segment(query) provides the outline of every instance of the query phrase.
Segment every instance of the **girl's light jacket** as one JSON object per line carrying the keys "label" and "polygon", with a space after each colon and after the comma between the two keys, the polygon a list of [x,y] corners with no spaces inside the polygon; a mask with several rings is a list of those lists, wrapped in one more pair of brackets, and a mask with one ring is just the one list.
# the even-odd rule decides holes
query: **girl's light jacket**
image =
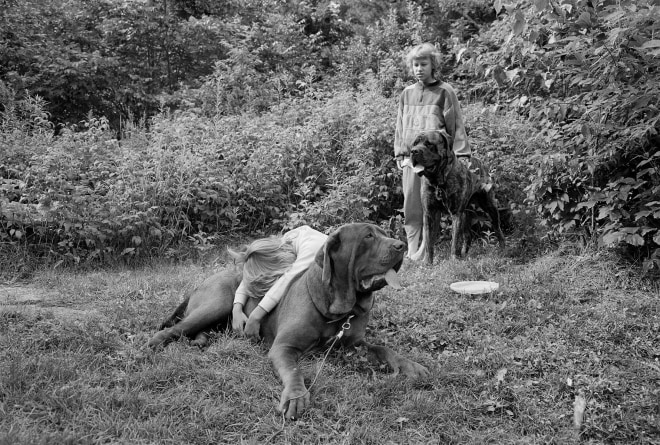
{"label": "girl's light jacket", "polygon": [[445,82],[436,81],[434,84],[428,85],[418,82],[405,88],[400,97],[394,144],[394,155],[399,158],[409,156],[411,146],[417,135],[421,132],[438,131],[449,137],[449,141],[453,141],[453,151],[458,156],[471,156],[471,151],[458,98],[453,88]]}

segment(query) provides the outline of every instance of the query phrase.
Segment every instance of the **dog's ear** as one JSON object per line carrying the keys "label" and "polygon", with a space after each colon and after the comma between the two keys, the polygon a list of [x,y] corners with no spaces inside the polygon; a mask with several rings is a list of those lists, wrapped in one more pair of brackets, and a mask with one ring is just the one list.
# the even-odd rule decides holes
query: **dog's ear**
{"label": "dog's ear", "polygon": [[444,160],[442,163],[442,170],[450,169],[454,163],[456,159],[453,151],[453,147],[452,138],[443,129],[437,133],[439,135],[439,139],[436,144],[438,151],[441,155]]}
{"label": "dog's ear", "polygon": [[440,132],[438,131],[430,131],[426,134],[426,138],[430,143],[434,144],[438,144],[439,143],[441,139]]}
{"label": "dog's ear", "polygon": [[317,307],[325,316],[342,315],[351,311],[356,302],[355,279],[354,275],[355,259],[359,245],[359,239],[353,236],[350,230],[340,228],[330,235],[322,249],[317,253],[315,261],[322,269],[322,279],[324,290],[323,295],[311,295]]}
{"label": "dog's ear", "polygon": [[444,130],[441,130],[437,133],[440,139],[441,140],[437,142],[444,144],[444,146],[447,150],[453,146],[453,140],[451,136]]}
{"label": "dog's ear", "polygon": [[425,141],[429,140],[429,135],[433,133],[431,132],[420,132],[415,137],[411,146],[415,146],[425,142]]}
{"label": "dog's ear", "polygon": [[330,235],[321,249],[316,253],[315,261],[322,270],[322,282],[325,287],[330,287],[334,266],[331,252],[332,253],[340,243],[340,239],[337,232]]}

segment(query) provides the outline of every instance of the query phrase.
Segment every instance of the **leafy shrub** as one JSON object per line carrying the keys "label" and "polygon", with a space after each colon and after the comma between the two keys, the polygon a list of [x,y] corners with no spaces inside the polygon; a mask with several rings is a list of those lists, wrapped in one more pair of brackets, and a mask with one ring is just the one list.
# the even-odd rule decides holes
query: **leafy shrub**
{"label": "leafy shrub", "polygon": [[[401,224],[398,210],[402,204],[399,174],[391,155],[397,96],[407,75],[401,59],[406,47],[427,37],[422,10],[410,2],[405,9],[367,28],[362,47],[341,49],[337,36],[343,32],[338,9],[292,9],[289,15],[261,14],[258,21],[250,24],[239,21],[226,25],[241,31],[242,40],[217,67],[203,89],[189,92],[188,103],[175,113],[165,110],[147,122],[124,121],[120,141],[115,138],[105,119],[90,117],[77,125],[64,128],[57,137],[41,130],[44,104],[17,101],[26,111],[5,113],[2,135],[13,155],[2,178],[13,183],[3,189],[3,198],[9,207],[3,211],[4,240],[35,245],[71,261],[162,254],[184,239],[207,239],[217,233],[266,233],[304,223],[325,228],[353,221],[370,221],[386,225]],[[322,59],[303,64],[305,54],[333,56],[339,75],[320,81],[317,70]],[[281,70],[283,62],[299,60],[299,70]],[[301,17],[311,17],[307,27],[291,27]],[[319,32],[311,32],[324,18]]]}
{"label": "leafy shrub", "polygon": [[[113,256],[133,257],[163,252],[184,239],[206,239],[220,233],[264,233],[305,223],[325,228],[351,221],[369,220],[390,227],[400,224],[399,174],[390,156],[397,95],[410,79],[402,61],[409,45],[430,40],[446,50],[443,74],[457,86],[463,103],[484,99],[486,104],[465,107],[468,130],[477,154],[489,163],[498,182],[499,207],[512,210],[514,230],[529,222],[529,207],[536,208],[555,234],[577,233],[608,245],[620,243],[644,249],[648,267],[659,266],[658,141],[658,42],[651,33],[657,23],[652,3],[524,0],[494,4],[498,17],[492,27],[485,25],[494,18],[486,1],[424,3],[412,0],[390,5],[318,3],[279,3],[268,0],[236,0],[222,5],[177,3],[174,11],[146,5],[128,12],[123,4],[91,2],[81,14],[89,25],[61,61],[39,74],[58,81],[47,90],[73,84],[70,94],[84,94],[92,83],[103,90],[91,108],[100,110],[121,108],[124,115],[161,105],[158,115],[123,122],[120,139],[111,131],[107,119],[90,114],[80,123],[61,128],[54,137],[47,103],[31,94],[16,98],[11,88],[0,82],[2,162],[0,168],[2,209],[0,238],[4,243],[34,245],[76,261]],[[3,70],[14,85],[40,80],[28,73],[32,61],[44,61],[43,46],[29,46],[30,36],[19,33],[20,23],[42,23],[29,12],[44,10],[40,3],[15,4],[2,19],[16,34]],[[48,7],[64,34],[80,26],[62,15],[62,3]],[[110,76],[129,86],[120,91],[107,86]],[[129,27],[143,30],[133,40],[126,38]],[[104,51],[89,53],[95,42],[105,42]],[[143,63],[146,52],[156,57],[148,64]],[[76,79],[56,75],[63,70]],[[89,73],[95,63],[104,69]],[[192,67],[190,58],[204,61]]]}
{"label": "leafy shrub", "polygon": [[[533,210],[526,201],[525,187],[533,180],[535,169],[530,160],[530,153],[534,152],[533,136],[536,130],[515,112],[498,110],[498,106],[486,106],[481,103],[471,104],[465,103],[463,109],[466,127],[474,155],[485,161],[495,182],[495,193],[503,231],[520,235],[530,235],[536,232],[536,224],[531,224]],[[488,217],[480,212],[481,217],[475,220],[479,223],[478,231],[482,232],[487,231],[492,232]]]}
{"label": "leafy shrub", "polygon": [[324,147],[326,165],[321,165],[326,177],[319,183],[321,194],[304,196],[291,216],[292,220],[290,224],[294,226],[301,222],[324,227],[336,226],[342,223],[367,220],[374,221],[388,219],[402,206],[397,169],[392,156],[392,144],[396,114],[396,102],[381,95],[378,79],[366,73],[361,88],[355,93],[340,93],[315,110],[313,117],[308,121],[308,125],[322,129],[328,142]]}
{"label": "leafy shrub", "polygon": [[[347,92],[331,97],[313,91],[304,97],[289,99],[267,113],[244,115],[205,117],[190,111],[160,114],[152,120],[150,129],[128,122],[120,142],[114,138],[105,119],[90,118],[75,128],[66,128],[55,138],[40,131],[25,134],[29,125],[11,124],[17,120],[6,118],[2,133],[7,149],[7,163],[3,167],[3,236],[6,241],[40,244],[73,261],[119,256],[140,256],[164,251],[176,242],[201,234],[234,232],[263,233],[305,222],[322,228],[345,222],[389,218],[400,205],[396,169],[392,159],[390,142],[392,138],[395,104],[378,93],[377,81],[372,77],[358,93]],[[40,126],[38,111],[33,125]],[[35,145],[34,134],[40,138]]]}
{"label": "leafy shrub", "polygon": [[496,1],[496,10],[501,14],[501,23],[472,41],[454,48],[461,59],[460,74],[475,79],[474,88],[485,93],[493,101],[509,101],[509,107],[525,116],[539,128],[533,157],[538,174],[528,187],[529,198],[552,229],[563,234],[579,231],[605,245],[625,244],[646,249],[647,256],[658,249],[660,222],[656,200],[659,180],[657,135],[660,128],[658,66],[660,43],[651,33],[658,21],[653,2],[587,2],[568,0],[558,3],[543,1],[518,1],[505,6]]}
{"label": "leafy shrub", "polygon": [[[92,117],[75,128],[66,127],[57,138],[52,138],[52,129],[43,132],[43,113],[33,112],[32,124],[16,125],[16,113],[8,111],[29,107],[40,107],[39,103],[28,98],[18,102],[3,114],[1,130],[2,144],[2,212],[0,238],[6,242],[21,242],[38,247],[45,253],[51,252],[73,261],[98,258],[151,253],[154,249],[161,251],[194,231],[216,229],[219,221],[231,226],[231,217],[223,218],[223,203],[228,200],[219,193],[209,197],[219,187],[207,178],[196,176],[201,166],[211,167],[205,158],[187,156],[185,151],[175,152],[150,143],[143,130],[138,129],[120,143],[115,139],[106,119]],[[195,206],[201,195],[208,200],[216,199],[212,216]],[[197,216],[198,226],[193,229],[190,214]]]}
{"label": "leafy shrub", "polygon": [[176,10],[166,7],[171,2],[142,2],[130,3],[104,0],[84,1],[60,1],[46,2],[27,0],[5,2],[0,17],[0,40],[3,50],[0,54],[0,75],[16,91],[28,91],[30,96],[39,95],[47,100],[46,109],[55,123],[72,124],[84,119],[89,111],[107,117],[115,129],[119,128],[121,119],[126,119],[131,115],[154,115],[161,101],[175,102],[174,92],[182,87],[199,87],[199,78],[212,72],[214,61],[225,57],[226,47],[217,43],[226,32],[226,21],[221,17],[190,18],[186,21],[176,16]]}

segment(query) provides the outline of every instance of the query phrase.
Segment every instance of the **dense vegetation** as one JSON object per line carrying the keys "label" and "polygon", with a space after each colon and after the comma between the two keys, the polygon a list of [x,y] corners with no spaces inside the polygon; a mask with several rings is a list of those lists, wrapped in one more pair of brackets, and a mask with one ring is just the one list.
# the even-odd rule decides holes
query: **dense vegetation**
{"label": "dense vegetation", "polygon": [[469,132],[479,155],[487,159],[498,177],[500,202],[513,211],[509,230],[526,230],[530,217],[539,217],[553,236],[578,236],[587,242],[631,247],[652,274],[660,265],[660,151],[658,147],[660,42],[657,1],[566,0],[464,1],[327,2],[321,1],[232,0],[224,2],[171,0],[136,2],[113,0],[5,1],[0,14],[0,215],[2,250],[12,255],[37,253],[53,261],[76,262],[175,254],[182,240],[204,247],[217,236],[238,233],[256,235],[305,222],[323,228],[354,220],[369,220],[391,228],[398,227],[401,200],[397,168],[390,158],[397,94],[411,81],[401,61],[407,47],[421,41],[435,42],[445,53],[444,77],[458,88],[466,109]]}

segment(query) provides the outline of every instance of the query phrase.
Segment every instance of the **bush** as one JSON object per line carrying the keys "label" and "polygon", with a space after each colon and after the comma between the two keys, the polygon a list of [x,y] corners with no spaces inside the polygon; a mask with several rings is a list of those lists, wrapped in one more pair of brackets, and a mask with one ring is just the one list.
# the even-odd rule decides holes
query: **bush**
{"label": "bush", "polygon": [[518,112],[539,128],[532,160],[537,173],[527,189],[529,199],[552,230],[563,235],[574,233],[608,246],[622,244],[641,249],[644,256],[652,258],[645,263],[648,268],[659,267],[660,241],[660,208],[657,200],[660,184],[659,156],[657,135],[660,130],[658,66],[660,50],[652,31],[657,24],[653,2],[608,2],[596,5],[589,2],[565,1],[558,5],[551,2],[518,0],[503,7],[501,2],[495,3],[502,22],[472,41],[456,46],[455,50],[461,61],[459,73],[470,80],[477,94],[485,93],[488,100],[501,103],[506,101],[510,109]]}
{"label": "bush", "polygon": [[114,138],[105,119],[90,118],[75,127],[67,127],[56,138],[44,131],[38,101],[17,102],[32,121],[31,125],[20,120],[18,111],[4,113],[2,130],[3,152],[2,179],[2,239],[7,242],[41,245],[45,251],[75,261],[164,253],[169,247],[190,237],[229,232],[265,233],[304,222],[322,228],[346,222],[389,218],[400,205],[397,175],[391,152],[395,104],[379,95],[376,79],[369,78],[358,93],[345,92],[330,98],[316,91],[301,98],[292,98],[267,113],[249,115],[205,117],[191,111],[160,114],[153,119],[149,130],[135,123],[127,123],[121,141]]}

